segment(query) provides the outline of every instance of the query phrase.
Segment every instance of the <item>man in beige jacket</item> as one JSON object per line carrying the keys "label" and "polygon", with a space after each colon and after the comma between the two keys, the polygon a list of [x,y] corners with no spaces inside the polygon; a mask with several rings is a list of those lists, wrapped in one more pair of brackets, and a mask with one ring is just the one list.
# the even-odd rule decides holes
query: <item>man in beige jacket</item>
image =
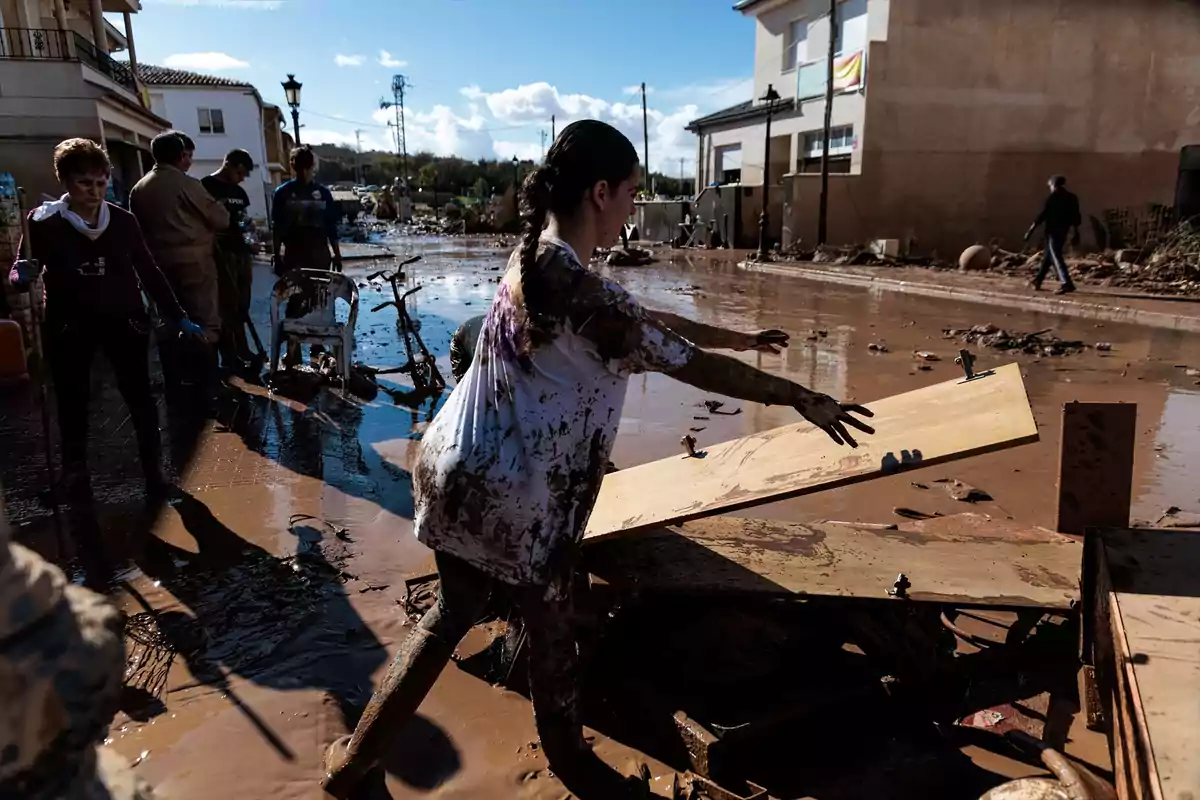
{"label": "man in beige jacket", "polygon": [[201,326],[210,345],[215,345],[220,336],[219,288],[217,268],[214,257],[214,236],[229,227],[229,216],[225,207],[208,193],[199,180],[187,175],[195,145],[186,135],[176,131],[169,131],[154,138],[151,144],[155,167],[130,190],[130,210],[138,219],[148,246],[159,267],[166,276],[189,318]]}

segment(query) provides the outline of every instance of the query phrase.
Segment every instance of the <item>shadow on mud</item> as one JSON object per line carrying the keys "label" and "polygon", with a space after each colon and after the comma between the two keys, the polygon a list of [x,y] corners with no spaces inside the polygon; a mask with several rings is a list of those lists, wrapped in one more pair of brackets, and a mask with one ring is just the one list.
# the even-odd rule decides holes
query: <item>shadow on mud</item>
{"label": "shadow on mud", "polygon": [[[280,558],[245,540],[213,516],[206,505],[184,492],[172,504],[200,551],[196,554],[146,534],[131,557],[141,571],[174,597],[187,610],[155,611],[142,602],[157,628],[164,648],[183,658],[196,681],[230,694],[229,677],[236,675],[279,690],[315,688],[325,691],[337,704],[345,720],[353,720],[369,695],[372,672],[386,660],[386,652],[347,600],[343,567],[351,554],[343,542],[329,536],[319,525],[294,525],[289,530],[296,536],[295,554]],[[128,583],[125,588],[140,599]]]}

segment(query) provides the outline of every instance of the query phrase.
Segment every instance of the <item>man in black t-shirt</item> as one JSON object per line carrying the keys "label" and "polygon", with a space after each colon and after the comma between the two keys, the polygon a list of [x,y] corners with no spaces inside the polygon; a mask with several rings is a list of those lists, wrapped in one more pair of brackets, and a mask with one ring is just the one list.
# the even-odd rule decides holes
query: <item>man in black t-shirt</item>
{"label": "man in black t-shirt", "polygon": [[229,213],[230,226],[216,237],[216,254],[223,322],[220,345],[221,358],[226,369],[241,375],[247,371],[247,363],[253,359],[246,337],[245,322],[248,317],[252,287],[251,247],[246,239],[247,216],[249,197],[241,185],[255,167],[251,155],[244,149],[234,149],[227,154],[221,167],[217,172],[202,179],[202,184],[213,197],[223,204]]}

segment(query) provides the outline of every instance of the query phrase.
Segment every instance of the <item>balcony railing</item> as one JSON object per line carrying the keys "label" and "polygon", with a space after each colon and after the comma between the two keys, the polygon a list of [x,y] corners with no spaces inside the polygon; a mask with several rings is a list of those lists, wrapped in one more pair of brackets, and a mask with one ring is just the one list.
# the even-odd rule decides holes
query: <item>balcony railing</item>
{"label": "balcony railing", "polygon": [[11,28],[0,28],[0,59],[21,60],[71,60],[72,56],[69,51],[65,32],[58,30]]}
{"label": "balcony railing", "polygon": [[74,43],[77,57],[79,61],[93,68],[137,96],[137,85],[131,70],[127,65],[118,62],[94,46],[94,44],[79,34],[74,33]]}
{"label": "balcony railing", "polygon": [[[41,60],[78,61],[91,67],[134,94],[138,95],[137,86],[130,68],[126,65],[116,61],[78,33],[47,29],[0,28],[0,60]],[[68,32],[73,38],[68,41]]]}
{"label": "balcony railing", "polygon": [[[828,67],[828,60],[820,59],[799,65],[797,69],[796,98],[797,102],[822,97],[826,94]],[[835,92],[851,91],[861,89],[864,81],[863,52],[859,51],[835,58],[834,87]]]}

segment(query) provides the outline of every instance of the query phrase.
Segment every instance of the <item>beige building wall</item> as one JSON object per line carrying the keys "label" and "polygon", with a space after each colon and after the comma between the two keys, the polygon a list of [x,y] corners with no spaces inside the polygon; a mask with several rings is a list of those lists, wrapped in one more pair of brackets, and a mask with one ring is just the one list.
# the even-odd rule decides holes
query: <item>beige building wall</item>
{"label": "beige building wall", "polygon": [[[966,245],[996,237],[1014,248],[1043,201],[1048,175],[1066,174],[1087,215],[1102,217],[1104,209],[1173,202],[1180,147],[1200,141],[1200,11],[1195,4],[1169,0],[1061,0],[1051,4],[1020,0],[897,0],[891,3],[886,41],[872,41],[868,56],[868,82],[859,174],[831,178],[829,240],[844,242],[915,235],[921,249],[951,256]],[[806,175],[791,180],[792,230],[807,241],[815,240],[818,181]],[[1084,224],[1085,241],[1091,238],[1090,225]]]}
{"label": "beige building wall", "polygon": [[41,61],[0,61],[0,170],[11,171],[18,183],[26,188],[31,202],[40,201],[43,195],[57,196],[59,188],[51,162],[52,148],[65,138],[77,136],[103,141],[96,95],[81,90],[86,85],[80,76],[80,64],[73,62]]}

